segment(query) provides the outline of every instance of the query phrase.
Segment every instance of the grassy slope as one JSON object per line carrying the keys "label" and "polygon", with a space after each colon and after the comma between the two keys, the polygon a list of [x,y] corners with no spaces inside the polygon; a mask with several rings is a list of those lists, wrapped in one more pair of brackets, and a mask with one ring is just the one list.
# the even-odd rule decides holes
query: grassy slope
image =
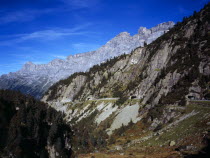
{"label": "grassy slope", "polygon": [[[115,136],[116,142],[108,146],[108,150],[104,152],[84,155],[80,155],[80,157],[88,157],[95,156],[95,158],[122,157],[124,158],[129,157],[154,157],[156,158],[161,157],[161,158],[170,156],[177,157],[183,157],[180,155],[190,154],[194,154],[203,148],[205,144],[203,144],[202,140],[207,134],[210,129],[210,126],[206,124],[210,121],[210,102],[203,102],[202,104],[195,102],[191,102],[186,108],[184,113],[176,119],[182,118],[184,116],[190,116],[167,129],[169,124],[165,125],[162,130],[158,131],[159,135],[155,135],[145,141],[138,142],[134,143],[129,143],[135,141],[133,140],[138,140],[143,138],[155,132],[150,132],[145,129],[147,129],[141,121],[135,124],[125,132],[125,135],[121,136]],[[169,146],[170,141],[174,141],[177,143],[173,146]],[[117,146],[121,146],[123,150],[113,150]],[[193,149],[187,150],[186,147],[188,147]],[[175,151],[175,149],[180,149],[180,151]],[[195,115],[188,115],[192,113]]]}

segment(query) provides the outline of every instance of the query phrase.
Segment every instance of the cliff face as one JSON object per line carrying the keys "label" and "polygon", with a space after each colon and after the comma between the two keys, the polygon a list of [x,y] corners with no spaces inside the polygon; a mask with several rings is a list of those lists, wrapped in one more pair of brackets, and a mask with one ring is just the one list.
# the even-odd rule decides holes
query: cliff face
{"label": "cliff face", "polygon": [[61,79],[67,78],[67,77],[76,72],[85,72],[94,65],[99,64],[109,59],[122,54],[127,54],[137,47],[143,46],[144,42],[150,43],[157,38],[166,32],[175,25],[173,22],[167,22],[158,25],[150,29],[140,28],[139,33],[133,36],[126,32],[121,33],[109,41],[103,46],[95,51],[73,55],[74,56],[68,56],[66,60],[56,59],[47,64],[38,65],[31,63],[33,62],[28,62],[24,65],[22,69],[16,72],[7,74],[0,77],[0,89],[10,89],[19,90],[25,94],[29,94],[38,98],[40,98],[47,89],[53,84]]}
{"label": "cliff face", "polygon": [[[170,141],[176,140],[180,146],[187,137],[182,135],[187,131],[190,131],[189,137],[195,135],[200,137],[204,131],[209,130],[206,124],[196,132],[185,126],[186,125],[196,129],[198,124],[204,120],[205,123],[209,118],[209,107],[204,110],[203,107],[208,106],[210,93],[209,89],[210,79],[210,62],[209,37],[210,7],[208,4],[204,9],[188,18],[184,19],[182,23],[178,23],[169,31],[145,47],[138,47],[129,54],[117,57],[99,65],[94,66],[88,72],[82,73],[76,73],[65,80],[61,80],[50,88],[45,94],[42,100],[49,103],[53,107],[58,110],[64,111],[67,115],[66,119],[75,126],[78,135],[83,135],[85,130],[88,134],[88,138],[92,139],[92,134],[99,133],[105,139],[101,140],[102,147],[107,138],[107,134],[111,137],[116,135],[121,136],[125,135],[131,138],[126,132],[125,126],[130,130],[130,125],[134,123],[133,130],[142,127],[141,131],[136,135],[132,132],[135,136],[131,142],[127,143],[123,141],[124,137],[120,139],[122,150],[129,149],[137,144],[149,146],[157,140],[157,145],[166,145]],[[144,32],[147,36],[151,31],[140,28],[140,32]],[[177,129],[178,126],[183,127],[182,132]],[[203,105],[197,105],[200,100]],[[196,106],[200,107],[199,111]],[[78,141],[86,141],[82,139]],[[92,128],[87,131],[87,128]],[[120,144],[115,143],[116,146]],[[84,148],[88,146],[81,146]]]}

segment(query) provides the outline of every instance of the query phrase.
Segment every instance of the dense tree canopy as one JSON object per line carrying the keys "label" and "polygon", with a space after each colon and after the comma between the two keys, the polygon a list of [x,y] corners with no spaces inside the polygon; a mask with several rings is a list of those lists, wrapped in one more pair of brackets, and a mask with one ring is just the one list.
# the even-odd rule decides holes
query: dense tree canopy
{"label": "dense tree canopy", "polygon": [[71,136],[72,134],[70,128],[63,120],[63,114],[59,113],[42,102],[38,101],[31,97],[22,95],[21,93],[7,90],[0,90],[0,155],[12,155],[18,158],[34,158],[43,157],[41,158],[49,157],[50,148],[55,148],[55,151],[60,155],[57,157],[65,157],[67,158],[71,156]]}

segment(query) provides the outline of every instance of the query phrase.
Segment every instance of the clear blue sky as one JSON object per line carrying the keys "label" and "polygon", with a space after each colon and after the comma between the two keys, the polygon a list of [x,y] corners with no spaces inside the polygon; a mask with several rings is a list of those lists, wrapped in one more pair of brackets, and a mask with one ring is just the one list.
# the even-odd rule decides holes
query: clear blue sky
{"label": "clear blue sky", "polygon": [[97,49],[119,33],[123,31],[128,31],[131,35],[136,34],[139,27],[144,26],[150,28],[162,22],[171,21],[177,22],[182,20],[183,17],[192,14],[194,10],[199,11],[209,0],[0,0],[0,75],[20,69],[25,62],[30,61],[39,64],[46,63],[55,58],[64,58],[69,55]]}

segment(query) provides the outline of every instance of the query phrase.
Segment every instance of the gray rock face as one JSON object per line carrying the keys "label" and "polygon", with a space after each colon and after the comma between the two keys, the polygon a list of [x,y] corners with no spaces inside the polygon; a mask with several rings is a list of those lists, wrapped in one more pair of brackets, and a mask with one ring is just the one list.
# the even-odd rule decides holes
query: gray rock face
{"label": "gray rock face", "polygon": [[172,27],[174,26],[174,22],[165,22],[167,23],[162,23],[150,29],[144,27],[140,27],[137,34],[133,36],[126,32],[121,33],[109,41],[104,45],[95,51],[73,55],[68,56],[65,60],[57,59],[52,61],[47,64],[43,64],[37,65],[31,62],[27,62],[22,69],[16,72],[7,74],[0,77],[0,89],[8,89],[19,90],[24,93],[32,95],[38,98],[40,98],[46,90],[56,82],[67,77],[76,72],[85,72],[94,65],[99,64],[109,59],[122,54],[128,54],[134,49],[140,46],[143,46],[144,42],[150,43],[166,32]]}

